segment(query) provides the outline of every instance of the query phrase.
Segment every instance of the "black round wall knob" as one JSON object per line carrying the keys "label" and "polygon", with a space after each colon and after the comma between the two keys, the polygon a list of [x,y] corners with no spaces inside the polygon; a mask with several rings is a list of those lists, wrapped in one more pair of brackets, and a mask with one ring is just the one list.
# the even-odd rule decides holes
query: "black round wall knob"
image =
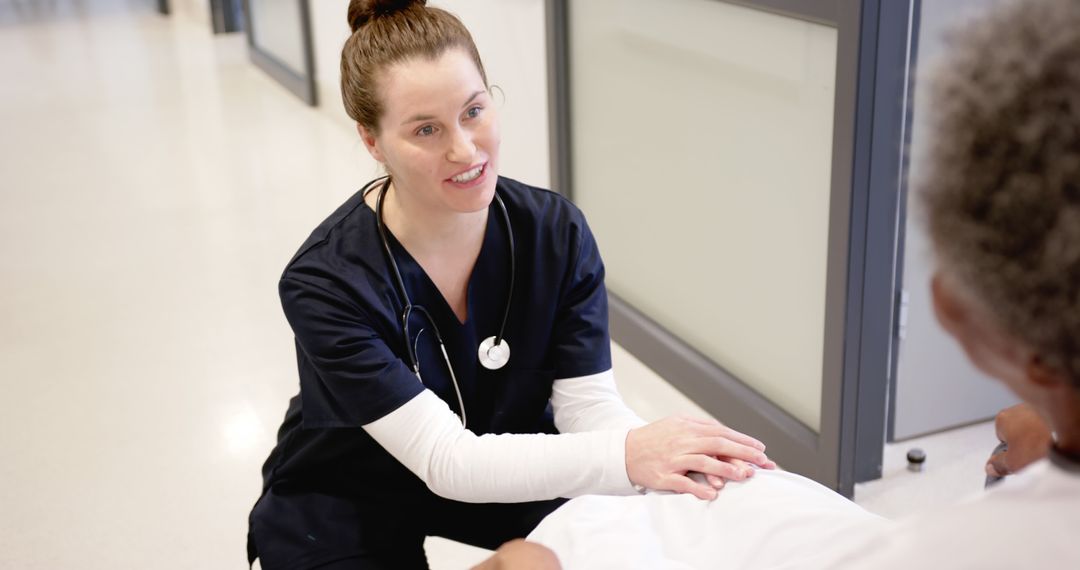
{"label": "black round wall knob", "polygon": [[926,460],[926,453],[920,448],[913,448],[907,452],[908,469],[911,471],[916,472],[921,471]]}

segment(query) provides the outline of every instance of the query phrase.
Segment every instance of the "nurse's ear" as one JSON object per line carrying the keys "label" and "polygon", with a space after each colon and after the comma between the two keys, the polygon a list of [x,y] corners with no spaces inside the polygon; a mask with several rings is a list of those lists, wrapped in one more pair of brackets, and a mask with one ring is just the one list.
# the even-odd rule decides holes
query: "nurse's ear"
{"label": "nurse's ear", "polygon": [[359,135],[370,155],[378,162],[385,165],[385,160],[377,145],[376,135],[359,123],[357,123],[356,127]]}

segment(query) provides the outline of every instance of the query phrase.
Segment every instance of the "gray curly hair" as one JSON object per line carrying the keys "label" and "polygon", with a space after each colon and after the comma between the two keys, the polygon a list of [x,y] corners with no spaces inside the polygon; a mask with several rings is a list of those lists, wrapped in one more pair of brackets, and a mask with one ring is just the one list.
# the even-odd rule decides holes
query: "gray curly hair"
{"label": "gray curly hair", "polygon": [[1017,0],[970,24],[950,38],[950,57],[931,78],[932,132],[925,173],[918,185],[932,240],[942,266],[956,277],[1013,336],[1036,350],[1047,364],[1068,375],[1080,390],[1080,3],[1076,0]]}

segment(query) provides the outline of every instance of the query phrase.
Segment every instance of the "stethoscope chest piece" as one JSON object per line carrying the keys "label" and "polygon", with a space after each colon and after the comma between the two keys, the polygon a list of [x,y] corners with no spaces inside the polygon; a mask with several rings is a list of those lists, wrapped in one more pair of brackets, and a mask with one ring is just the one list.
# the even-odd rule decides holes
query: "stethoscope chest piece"
{"label": "stethoscope chest piece", "polygon": [[496,370],[500,369],[508,363],[510,356],[510,348],[506,339],[502,339],[496,345],[496,337],[492,336],[485,339],[480,345],[478,351],[479,362],[487,369],[492,370]]}

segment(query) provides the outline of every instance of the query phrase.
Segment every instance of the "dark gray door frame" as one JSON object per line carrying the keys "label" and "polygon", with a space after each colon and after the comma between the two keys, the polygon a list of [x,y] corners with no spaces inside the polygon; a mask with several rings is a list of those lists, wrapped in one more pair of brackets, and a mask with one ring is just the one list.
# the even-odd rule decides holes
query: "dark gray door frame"
{"label": "dark gray door frame", "polygon": [[237,32],[243,30],[243,13],[246,9],[241,0],[210,0],[210,9],[212,29],[215,34]]}
{"label": "dark gray door frame", "polygon": [[[838,31],[835,119],[829,230],[821,428],[818,434],[618,297],[617,290],[611,293],[611,322],[613,338],[715,416],[766,441],[772,456],[788,469],[810,477],[851,497],[856,482],[880,477],[892,335],[897,203],[900,175],[905,67],[894,65],[902,53],[906,57],[910,16],[909,3],[875,0],[742,0],[729,2],[834,26]],[[569,65],[569,20],[566,0],[547,0],[548,31],[551,174],[553,188],[573,198]]]}
{"label": "dark gray door frame", "polygon": [[[912,74],[916,61],[922,0],[904,2],[882,2],[879,21],[884,22],[903,22],[908,29],[883,24],[879,29],[875,86],[873,130],[870,152],[867,237],[866,280],[864,304],[875,307],[875,311],[864,317],[863,331],[864,343],[869,343],[869,353],[861,363],[860,377],[871,378],[869,382],[860,382],[859,406],[860,422],[856,435],[857,456],[864,456],[870,447],[881,449],[893,422],[889,421],[891,402],[895,400],[895,387],[900,301],[902,291],[906,209],[914,92]],[[881,477],[881,458],[879,453],[876,466],[857,462],[855,476],[856,483]],[[863,428],[863,423],[884,422],[883,430]],[[883,319],[879,311],[884,305],[890,308],[888,320]],[[891,245],[894,253],[890,256],[884,254],[884,249]],[[886,407],[878,417],[877,412],[881,401]],[[884,373],[886,382],[879,380]]]}
{"label": "dark gray door frame", "polygon": [[309,105],[316,106],[318,102],[315,80],[315,69],[311,19],[309,5],[309,0],[294,0],[299,3],[300,21],[296,23],[301,27],[304,56],[304,69],[298,70],[292,69],[269,52],[259,46],[252,24],[252,0],[243,0],[244,25],[246,32],[250,58],[253,63]]}

